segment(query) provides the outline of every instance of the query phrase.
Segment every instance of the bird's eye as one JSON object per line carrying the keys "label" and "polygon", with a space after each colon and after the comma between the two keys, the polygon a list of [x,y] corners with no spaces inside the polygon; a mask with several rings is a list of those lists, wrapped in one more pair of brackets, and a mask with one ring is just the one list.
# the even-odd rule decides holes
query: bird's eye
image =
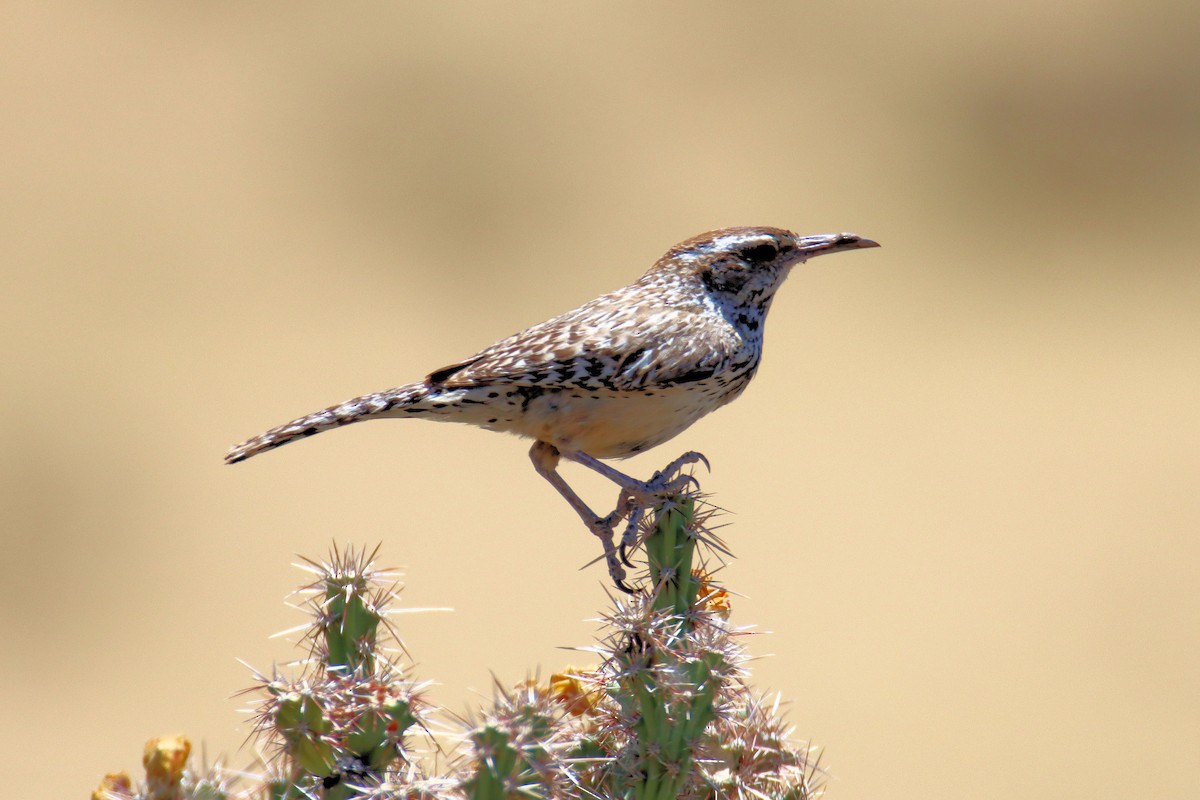
{"label": "bird's eye", "polygon": [[773,243],[765,243],[746,248],[740,251],[741,257],[750,262],[761,264],[774,260],[778,255],[778,247]]}

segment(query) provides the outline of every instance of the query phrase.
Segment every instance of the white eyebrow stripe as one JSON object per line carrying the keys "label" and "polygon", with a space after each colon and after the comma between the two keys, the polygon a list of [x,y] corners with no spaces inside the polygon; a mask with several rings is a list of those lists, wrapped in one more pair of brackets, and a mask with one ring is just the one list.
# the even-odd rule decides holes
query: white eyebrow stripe
{"label": "white eyebrow stripe", "polygon": [[725,251],[742,249],[748,244],[752,242],[761,243],[768,243],[771,238],[760,234],[728,234],[717,238],[713,242],[712,249],[716,249]]}

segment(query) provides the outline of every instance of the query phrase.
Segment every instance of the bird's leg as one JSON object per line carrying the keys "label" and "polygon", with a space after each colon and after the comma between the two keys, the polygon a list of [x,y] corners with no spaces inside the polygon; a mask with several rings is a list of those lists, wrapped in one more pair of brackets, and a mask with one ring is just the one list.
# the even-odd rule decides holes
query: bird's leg
{"label": "bird's leg", "polygon": [[591,469],[618,484],[622,489],[618,505],[618,513],[628,508],[622,515],[628,514],[628,522],[620,543],[619,554],[622,562],[631,566],[627,553],[637,544],[638,526],[646,510],[659,502],[679,493],[690,484],[699,485],[695,477],[689,474],[678,474],[688,464],[702,463],[711,470],[710,464],[705,456],[699,452],[689,451],[677,458],[647,481],[639,481],[585,453],[579,452],[565,453],[566,457]]}
{"label": "bird's leg", "polygon": [[659,471],[649,481],[641,481],[623,473],[593,457],[583,452],[573,451],[561,454],[567,458],[591,469],[612,481],[622,488],[624,494],[638,502],[650,504],[658,500],[665,499],[681,491],[689,484],[698,485],[698,481],[691,474],[679,475],[680,470],[688,464],[702,463],[709,468],[709,463],[705,456],[693,451],[684,454]]}
{"label": "bird's leg", "polygon": [[557,472],[560,454],[554,446],[546,442],[538,441],[532,447],[529,454],[536,471],[552,485],[577,513],[591,532],[601,540],[608,571],[617,588],[631,594],[635,592],[625,582],[626,573],[621,564],[614,541],[613,527],[625,515],[620,505],[612,514],[602,518],[595,514]]}

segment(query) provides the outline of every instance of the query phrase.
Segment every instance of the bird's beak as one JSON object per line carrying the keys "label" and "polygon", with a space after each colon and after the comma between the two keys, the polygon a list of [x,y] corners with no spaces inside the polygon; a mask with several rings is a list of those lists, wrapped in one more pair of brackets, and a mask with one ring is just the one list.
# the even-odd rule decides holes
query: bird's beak
{"label": "bird's beak", "polygon": [[797,237],[795,239],[801,260],[806,260],[814,256],[854,249],[869,248],[881,246],[877,242],[864,238],[852,233],[840,233]]}

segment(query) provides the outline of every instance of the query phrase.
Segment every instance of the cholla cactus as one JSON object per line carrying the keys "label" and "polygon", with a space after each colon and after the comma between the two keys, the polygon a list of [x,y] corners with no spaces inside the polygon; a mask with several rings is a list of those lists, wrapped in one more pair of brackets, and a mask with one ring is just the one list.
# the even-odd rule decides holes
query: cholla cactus
{"label": "cholla cactus", "polygon": [[[600,658],[593,668],[565,668],[545,682],[531,678],[506,691],[498,686],[492,705],[468,721],[459,721],[457,754],[442,775],[428,772],[426,723],[435,712],[398,660],[399,640],[388,617],[397,595],[394,575],[373,565],[376,554],[334,550],[325,563],[306,562],[316,579],[298,592],[311,619],[304,636],[309,652],[296,677],[257,675],[256,731],[265,760],[266,775],[236,781],[217,768],[195,776],[183,767],[187,752],[154,743],[147,748],[148,785],[133,789],[127,776],[109,776],[93,796],[97,800],[286,800],[290,798],[389,800],[405,799],[626,798],[653,800],[672,798],[812,798],[820,793],[810,749],[793,743],[775,704],[755,695],[746,684],[745,654],[729,624],[729,597],[704,570],[702,554],[725,550],[708,527],[714,510],[693,493],[665,504],[641,529],[647,564],[643,594],[617,597],[603,619],[607,634],[589,650]],[[148,772],[159,761],[169,764],[164,777]]]}

